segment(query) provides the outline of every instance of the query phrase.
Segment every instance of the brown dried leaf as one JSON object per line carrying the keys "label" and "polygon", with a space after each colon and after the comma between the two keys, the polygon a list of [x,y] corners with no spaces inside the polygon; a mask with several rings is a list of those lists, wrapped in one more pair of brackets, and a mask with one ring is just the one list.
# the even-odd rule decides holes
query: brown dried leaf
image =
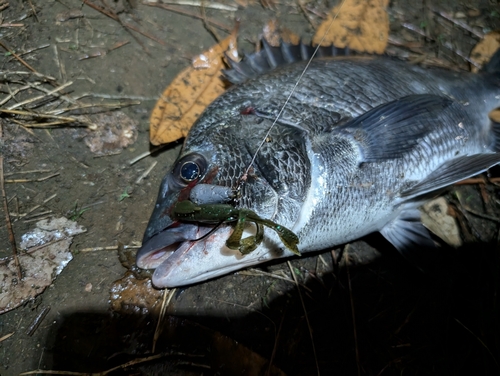
{"label": "brown dried leaf", "polygon": [[500,109],[494,109],[496,110],[492,110],[489,114],[489,117],[492,121],[500,124]]}
{"label": "brown dried leaf", "polygon": [[263,36],[270,45],[275,47],[279,47],[282,40],[286,43],[297,44],[300,42],[300,37],[292,32],[292,31],[284,27],[281,27],[276,19],[272,19],[266,23],[263,29]]}
{"label": "brown dried leaf", "polygon": [[192,65],[181,72],[167,88],[163,93],[153,110],[150,120],[150,141],[153,145],[157,145],[172,142],[186,136],[191,127],[206,107],[225,90],[221,75],[223,64],[224,52],[231,46],[232,50],[236,50],[236,28],[231,35],[219,43],[195,58]]}
{"label": "brown dried leaf", "polygon": [[[478,43],[476,45],[471,52],[470,57],[477,65],[482,66],[489,61],[489,60],[493,55],[500,47],[500,30],[496,30],[489,33],[485,35],[483,39]],[[472,72],[476,72],[479,70],[476,65],[471,68]]]}
{"label": "brown dried leaf", "polygon": [[332,44],[339,48],[348,47],[356,51],[380,54],[384,52],[388,41],[389,25],[389,21],[386,9],[389,0],[346,0],[344,4],[333,8],[325,21],[320,25],[313,39],[313,44],[331,45]]}
{"label": "brown dried leaf", "polygon": [[150,278],[140,279],[136,278],[131,271],[127,271],[124,276],[124,277],[114,282],[110,290],[110,301],[112,309],[115,311],[123,313],[152,312],[158,309],[161,301],[163,290],[154,289]]}
{"label": "brown dried leaf", "polygon": [[74,236],[86,231],[81,225],[62,217],[37,221],[35,229],[23,235],[20,245],[27,252],[22,252],[18,257],[23,273],[23,278],[20,282],[17,278],[15,263],[13,259],[1,260],[0,265],[0,314],[15,308],[40,294],[54,281],[56,277],[72,259],[72,255],[69,249]]}

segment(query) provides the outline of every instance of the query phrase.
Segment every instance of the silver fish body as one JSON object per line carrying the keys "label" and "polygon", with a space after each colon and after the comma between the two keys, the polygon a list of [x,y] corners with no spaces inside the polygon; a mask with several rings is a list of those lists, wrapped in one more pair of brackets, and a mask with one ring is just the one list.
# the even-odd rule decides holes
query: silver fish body
{"label": "silver fish body", "polygon": [[[299,83],[284,111],[257,154],[246,182],[242,187],[239,205],[292,230],[300,237],[300,252],[319,251],[354,240],[369,233],[379,231],[404,255],[411,259],[415,248],[435,245],[419,220],[418,207],[428,194],[481,172],[500,162],[498,125],[492,124],[488,117],[489,112],[500,105],[500,72],[498,58],[479,74],[459,73],[441,69],[427,69],[394,59],[379,57],[342,57],[314,59]],[[152,282],[158,287],[172,287],[198,282],[273,259],[292,255],[272,231],[266,231],[263,243],[252,253],[243,255],[224,246],[233,228],[225,223],[212,232],[213,225],[173,222],[169,214],[175,202],[188,199],[193,186],[201,184],[197,197],[203,197],[204,187],[217,186],[235,188],[305,66],[302,62],[285,66],[230,89],[208,107],[190,131],[178,160],[163,180],[157,202],[137,257],[138,267],[155,269]]]}

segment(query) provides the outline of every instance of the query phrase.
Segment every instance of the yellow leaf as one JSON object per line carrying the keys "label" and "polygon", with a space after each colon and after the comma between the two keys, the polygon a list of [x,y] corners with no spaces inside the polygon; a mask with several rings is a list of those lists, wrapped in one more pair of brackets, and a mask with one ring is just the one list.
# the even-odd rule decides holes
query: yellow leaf
{"label": "yellow leaf", "polygon": [[207,106],[225,90],[221,75],[223,64],[224,53],[230,46],[234,51],[236,47],[236,28],[231,35],[219,43],[195,58],[192,65],[181,72],[165,90],[153,109],[150,119],[150,141],[154,146],[175,141],[186,136],[191,127]]}
{"label": "yellow leaf", "polygon": [[[486,34],[482,40],[478,42],[471,52],[470,57],[477,65],[482,66],[490,60],[493,55],[500,47],[500,30],[496,30]],[[476,66],[472,66],[471,71],[476,72],[479,70]]]}
{"label": "yellow leaf", "polygon": [[343,4],[333,8],[326,19],[319,27],[313,39],[313,44],[332,45],[342,48],[347,47],[356,51],[382,54],[387,46],[389,27],[389,21],[386,9],[389,0],[346,0]]}
{"label": "yellow leaf", "polygon": [[492,121],[500,124],[500,109],[494,109],[496,110],[492,110],[489,114],[489,117]]}
{"label": "yellow leaf", "polygon": [[265,39],[270,45],[275,47],[279,47],[282,41],[286,43],[294,44],[295,45],[299,44],[300,40],[299,36],[297,35],[287,28],[281,26],[276,19],[272,19],[266,23],[263,29],[263,35]]}

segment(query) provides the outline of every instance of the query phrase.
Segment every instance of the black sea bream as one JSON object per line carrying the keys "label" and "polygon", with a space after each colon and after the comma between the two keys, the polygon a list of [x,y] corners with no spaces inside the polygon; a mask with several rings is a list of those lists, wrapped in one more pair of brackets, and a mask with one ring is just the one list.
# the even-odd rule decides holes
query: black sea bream
{"label": "black sea bream", "polygon": [[[500,51],[479,74],[424,68],[386,57],[350,57],[320,58],[312,61],[275,126],[257,154],[237,204],[290,229],[299,236],[299,252],[326,250],[376,231],[380,232],[407,258],[420,247],[431,247],[435,244],[420,221],[418,207],[428,195],[458,181],[479,173],[500,162],[499,125],[489,121],[488,112],[500,105]],[[209,106],[190,131],[179,158],[163,180],[156,205],[137,256],[137,266],[154,270],[153,282],[156,287],[173,287],[202,281],[269,260],[292,255],[274,232],[266,228],[263,242],[251,253],[243,255],[237,250],[230,249],[224,244],[234,228],[226,222],[210,233],[215,225],[171,220],[171,210],[178,201],[189,199],[192,188],[201,183],[234,189],[305,66],[305,61],[283,66],[231,88]],[[245,230],[250,234],[255,226],[249,224]]]}

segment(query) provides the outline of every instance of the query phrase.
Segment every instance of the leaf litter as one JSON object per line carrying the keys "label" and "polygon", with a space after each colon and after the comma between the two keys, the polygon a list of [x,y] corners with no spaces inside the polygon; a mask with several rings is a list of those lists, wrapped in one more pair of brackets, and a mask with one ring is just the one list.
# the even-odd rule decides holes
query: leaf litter
{"label": "leaf litter", "polygon": [[[399,361],[402,359],[395,359],[395,361]],[[398,334],[398,337],[400,335],[399,330],[397,334]],[[381,297],[381,300],[384,298],[386,297]],[[404,338],[402,338],[401,340],[402,342]],[[393,349],[395,352],[397,349],[396,350]],[[197,331],[196,334],[198,333]],[[379,282],[378,280],[377,282]],[[191,336],[190,338],[192,338]],[[382,278],[383,278],[383,277],[382,276]],[[384,312],[384,314],[385,314],[385,313]],[[410,321],[411,321],[411,320],[410,319]],[[404,334],[404,333],[403,332],[403,334]],[[401,335],[401,337],[402,337],[402,336]],[[403,343],[403,345],[404,345],[404,344]]]}
{"label": "leaf litter", "polygon": [[37,222],[35,228],[21,237],[20,247],[25,250],[18,255],[23,273],[23,279],[18,281],[14,260],[10,257],[0,261],[0,314],[16,308],[28,300],[34,298],[45,290],[56,278],[73,258],[69,248],[72,242],[73,237],[86,231],[84,227],[63,217],[58,218],[46,219]]}

